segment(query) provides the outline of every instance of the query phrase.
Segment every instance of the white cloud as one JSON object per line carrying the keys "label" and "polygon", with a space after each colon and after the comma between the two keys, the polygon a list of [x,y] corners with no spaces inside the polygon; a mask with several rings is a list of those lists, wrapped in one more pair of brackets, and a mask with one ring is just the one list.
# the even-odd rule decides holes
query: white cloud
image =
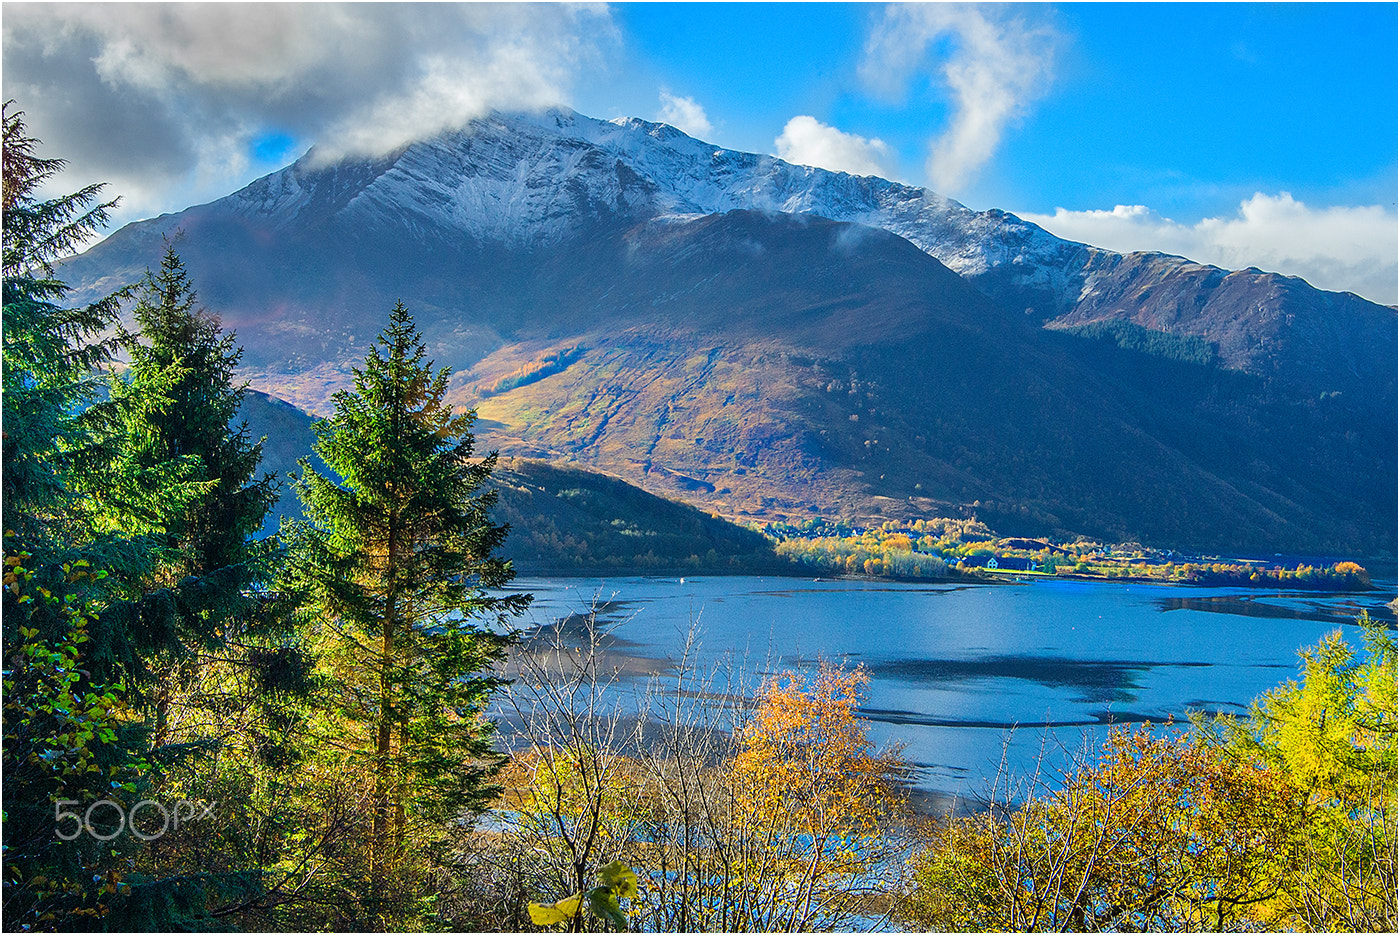
{"label": "white cloud", "polygon": [[706,139],[713,133],[713,127],[702,106],[691,97],[680,97],[663,90],[660,94],[662,109],[659,116],[660,121],[670,125],[693,137]]}
{"label": "white cloud", "polygon": [[778,157],[795,164],[807,165],[859,175],[891,176],[888,166],[892,154],[889,145],[878,139],[867,139],[821,123],[811,116],[801,115],[790,119],[775,142]]}
{"label": "white cloud", "polygon": [[1057,34],[1046,25],[1033,26],[1020,16],[1007,16],[1002,8],[944,3],[892,5],[869,36],[860,70],[866,83],[887,93],[899,93],[914,74],[924,69],[930,48],[948,48],[940,70],[953,98],[953,116],[943,133],[931,141],[926,171],[931,188],[954,196],[994,154],[1006,125],[1023,114],[1028,104],[1043,93],[1050,81]]}
{"label": "white cloud", "polygon": [[234,176],[249,170],[249,148],[261,133],[278,132],[327,153],[378,154],[467,121],[491,109],[529,109],[566,102],[574,76],[618,38],[606,6],[585,4],[155,3],[119,4],[33,4],[6,5],[3,67],[7,98],[15,98],[45,150],[70,160],[64,184],[95,178],[106,180],[131,203],[168,207],[173,194],[224,195]]}
{"label": "white cloud", "polygon": [[1396,213],[1379,206],[1341,206],[1313,209],[1284,192],[1273,196],[1259,192],[1242,202],[1235,216],[1205,218],[1194,224],[1184,224],[1162,216],[1142,205],[1119,205],[1111,210],[1070,211],[1059,207],[1052,216],[1020,211],[1017,216],[1041,226],[1055,235],[1121,252],[1156,250],[1231,269],[1254,267],[1301,277],[1320,289],[1354,292],[1380,304],[1396,304],[1400,236]]}

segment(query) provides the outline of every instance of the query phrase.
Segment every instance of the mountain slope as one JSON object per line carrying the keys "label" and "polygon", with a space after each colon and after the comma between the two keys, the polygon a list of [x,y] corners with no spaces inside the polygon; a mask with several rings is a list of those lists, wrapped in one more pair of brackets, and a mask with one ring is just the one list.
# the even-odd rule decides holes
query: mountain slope
{"label": "mountain slope", "polygon": [[[1273,400],[1264,378],[1048,330],[1001,308],[898,238],[823,220],[735,213],[667,224],[661,236],[644,227],[590,245],[589,263],[567,263],[533,285],[560,298],[556,318],[526,339],[486,358],[454,383],[455,400],[478,407],[494,444],[536,457],[577,461],[731,516],[799,521],[817,513],[860,523],[889,518],[976,512],[1000,528],[1230,549],[1302,541],[1322,551],[1386,547],[1386,526],[1374,520],[1394,499],[1366,439],[1378,428],[1341,397],[1292,403]],[[615,272],[602,288],[589,275],[598,268]]]}

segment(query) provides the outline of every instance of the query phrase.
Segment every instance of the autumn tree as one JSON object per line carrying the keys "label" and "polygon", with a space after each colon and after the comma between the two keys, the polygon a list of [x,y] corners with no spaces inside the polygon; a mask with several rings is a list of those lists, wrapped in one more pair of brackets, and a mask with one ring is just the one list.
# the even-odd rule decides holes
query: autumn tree
{"label": "autumn tree", "polygon": [[507,775],[506,807],[514,814],[503,833],[479,840],[480,865],[494,867],[496,902],[507,910],[498,925],[518,925],[524,903],[534,904],[532,919],[560,921],[548,908],[573,910],[563,923],[577,931],[591,924],[577,898],[613,860],[636,870],[639,883],[627,904],[629,926],[666,931],[840,930],[880,914],[879,902],[901,878],[908,820],[900,787],[901,763],[896,755],[875,751],[857,711],[867,677],[826,664],[812,674],[787,673],[756,690],[752,707],[724,702],[748,691],[743,677],[721,665],[703,672],[695,664],[695,632],[682,649],[674,678],[657,679],[631,709],[624,706],[605,656],[607,638],[591,615],[571,634],[543,634],[523,646],[511,695],[520,746]]}
{"label": "autumn tree", "polygon": [[1394,931],[1397,924],[1397,849],[1396,830],[1397,748],[1396,639],[1364,614],[1359,620],[1367,651],[1359,656],[1339,630],[1303,652],[1303,682],[1289,681],[1254,702],[1247,718],[1220,720],[1215,726],[1228,739],[1230,753],[1275,775],[1286,776],[1297,791],[1303,824],[1283,871],[1282,890],[1271,917],[1279,924],[1317,930]]}
{"label": "autumn tree", "polygon": [[[530,635],[512,654],[513,680],[504,699],[513,754],[501,777],[506,790],[501,805],[513,815],[502,835],[494,836],[468,872],[471,877],[493,879],[501,913],[485,926],[510,929],[547,918],[571,931],[583,931],[596,919],[587,913],[581,897],[612,861],[629,862],[657,814],[646,802],[649,774],[637,755],[641,751],[640,720],[627,716],[616,670],[608,665],[606,646],[612,638],[591,611],[576,628],[552,627]],[[569,908],[565,918],[556,919],[542,907]],[[532,902],[538,910],[524,914]]]}
{"label": "autumn tree", "polygon": [[1158,737],[1145,725],[1137,730],[1113,729],[1097,762],[1082,762],[1056,786],[1035,784],[1024,798],[1005,786],[979,816],[946,818],[937,825],[932,844],[915,858],[915,885],[901,912],[908,923],[940,930],[1071,931],[1217,930],[1252,918],[1258,906],[1278,896],[1281,862],[1298,824],[1296,792],[1286,778],[1225,757],[1188,731]]}
{"label": "autumn tree", "polygon": [[1360,658],[1339,631],[1303,653],[1303,676],[1260,697],[1246,717],[1198,721],[1192,730],[1157,737],[1150,729],[1112,731],[1097,762],[1081,759],[1060,782],[1033,777],[1029,788],[1000,782],[981,814],[939,822],[930,845],[915,858],[915,883],[901,910],[906,923],[943,930],[1197,930],[1263,926],[1273,929],[1393,931],[1396,923],[1396,639],[1363,616],[1360,621],[1368,652]]}
{"label": "autumn tree", "polygon": [[310,598],[310,625],[318,629],[319,672],[334,684],[323,740],[351,769],[366,768],[372,781],[371,878],[379,879],[403,852],[411,820],[445,821],[465,809],[480,809],[494,791],[489,780],[499,759],[491,750],[492,726],[480,715],[498,680],[481,673],[502,654],[507,638],[481,624],[503,625],[526,606],[529,597],[487,594],[512,578],[511,564],[495,555],[507,532],[489,519],[495,492],[482,489],[495,463],[494,456],[473,460],[472,412],[456,413],[444,400],[449,370],[434,370],[408,311],[399,303],[354,378],[354,389],[335,394],[333,415],[315,425],[315,451],[336,476],[322,475],[305,459],[297,486],[308,520],[293,530],[295,572]]}
{"label": "autumn tree", "polygon": [[753,717],[740,733],[738,750],[727,776],[733,793],[730,866],[726,868],[747,898],[729,925],[766,930],[840,926],[869,909],[870,900],[891,884],[885,876],[899,851],[903,801],[899,790],[900,762],[895,754],[877,752],[857,711],[869,679],[863,671],[822,663],[815,673],[787,672],[763,684]]}

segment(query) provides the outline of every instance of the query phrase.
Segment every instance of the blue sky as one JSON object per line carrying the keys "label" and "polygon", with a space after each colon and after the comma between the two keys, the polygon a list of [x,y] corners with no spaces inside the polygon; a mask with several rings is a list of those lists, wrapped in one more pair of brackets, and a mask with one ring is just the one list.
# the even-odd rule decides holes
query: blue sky
{"label": "blue sky", "polygon": [[[1048,34],[1029,49],[1050,59],[1042,94],[1028,95],[1019,118],[1009,120],[996,154],[963,190],[949,193],[976,207],[1085,208],[1139,200],[1173,212],[1199,215],[1231,209],[1258,190],[1288,190],[1304,201],[1396,202],[1396,6],[1388,4],[1161,4],[1072,4],[1008,9]],[[612,74],[579,83],[577,107],[606,116],[656,109],[657,86],[702,104],[715,130],[713,142],[771,152],[773,140],[790,117],[805,113],[844,131],[887,142],[898,152],[893,164],[910,181],[923,184],[928,142],[948,121],[953,104],[938,67],[954,52],[930,45],[924,67],[901,82],[903,92],[892,98],[876,93],[860,75],[865,43],[881,19],[884,7],[811,4],[772,5],[640,4],[615,8],[625,47]]]}
{"label": "blue sky", "polygon": [[7,3],[4,7],[4,95],[18,99],[37,135],[72,163],[66,184],[105,179],[124,198],[123,221],[219,197],[288,162],[313,143],[347,152],[370,152],[469,118],[483,110],[564,103],[592,116],[662,119],[718,145],[933,187],[973,207],[1009,209],[1059,234],[1116,249],[1160,249],[1227,266],[1258,265],[1389,303],[1396,302],[1397,5],[1391,4],[1079,4],[886,6],[873,4],[372,5],[60,5]]}

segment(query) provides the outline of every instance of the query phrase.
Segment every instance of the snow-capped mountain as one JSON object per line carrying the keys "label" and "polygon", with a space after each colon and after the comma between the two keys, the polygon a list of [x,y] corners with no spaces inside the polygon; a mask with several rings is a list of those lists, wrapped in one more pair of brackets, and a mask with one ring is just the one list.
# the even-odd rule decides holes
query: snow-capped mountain
{"label": "snow-capped mountain", "polygon": [[413,311],[436,360],[459,371],[453,398],[479,408],[488,444],[507,452],[583,463],[731,517],[796,519],[833,513],[851,519],[978,512],[1009,532],[1079,532],[1192,547],[1395,548],[1396,313],[1350,294],[1321,292],[1298,279],[1252,270],[1232,272],[1157,253],[1120,254],[1060,239],[1002,210],[977,211],[923,189],[716,148],[664,125],[634,119],[603,121],[560,109],[540,114],[494,114],[378,159],[323,163],[315,152],[219,201],[127,226],[62,268],[81,298],[139,279],[172,234],[203,299],[237,330],[253,385],[321,412],[399,299]]}
{"label": "snow-capped mountain", "polygon": [[1098,250],[1056,238],[1040,228],[1001,211],[977,212],[934,192],[881,179],[789,164],[775,157],[718,149],[670,126],[631,118],[603,121],[558,108],[541,114],[493,114],[457,131],[411,145],[390,158],[348,167],[319,167],[316,152],[216,204],[240,216],[267,219],[280,228],[333,214],[360,224],[403,224],[416,233],[447,232],[518,247],[550,246],[589,230],[602,220],[631,221],[663,215],[706,215],[740,209],[818,216],[880,228],[903,237],[963,276],[979,276],[1004,266],[1012,267],[1016,284],[1071,289],[1069,270],[1084,266]]}

